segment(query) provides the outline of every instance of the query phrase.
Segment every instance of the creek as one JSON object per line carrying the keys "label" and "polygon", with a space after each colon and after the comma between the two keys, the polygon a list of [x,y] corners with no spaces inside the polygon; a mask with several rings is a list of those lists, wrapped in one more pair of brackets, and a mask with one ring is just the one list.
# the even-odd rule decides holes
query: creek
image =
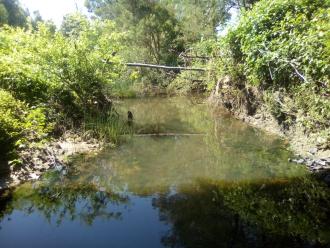
{"label": "creek", "polygon": [[247,125],[233,118],[225,111],[209,108],[202,97],[156,97],[124,100],[117,103],[118,112],[124,115],[130,110],[134,116],[133,127],[136,135],[125,136],[117,148],[106,149],[96,156],[88,155],[74,157],[67,173],[49,172],[39,181],[24,184],[1,195],[0,202],[0,247],[179,247],[328,247],[330,243],[330,193],[327,185],[316,180],[304,166],[288,162],[292,155],[285,141]]}

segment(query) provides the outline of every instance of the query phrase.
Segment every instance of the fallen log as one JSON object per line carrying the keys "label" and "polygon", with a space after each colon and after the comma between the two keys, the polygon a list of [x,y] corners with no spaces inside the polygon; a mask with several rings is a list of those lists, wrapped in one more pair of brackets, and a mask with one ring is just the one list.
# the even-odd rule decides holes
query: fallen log
{"label": "fallen log", "polygon": [[142,67],[158,69],[180,71],[184,70],[191,71],[201,71],[203,72],[208,70],[204,68],[200,68],[182,67],[176,67],[172,66],[158,65],[153,64],[135,63],[127,63],[125,64],[129,67]]}
{"label": "fallen log", "polygon": [[183,55],[179,55],[179,57],[189,59],[198,59],[205,60],[209,60],[213,57],[203,56],[197,56]]}

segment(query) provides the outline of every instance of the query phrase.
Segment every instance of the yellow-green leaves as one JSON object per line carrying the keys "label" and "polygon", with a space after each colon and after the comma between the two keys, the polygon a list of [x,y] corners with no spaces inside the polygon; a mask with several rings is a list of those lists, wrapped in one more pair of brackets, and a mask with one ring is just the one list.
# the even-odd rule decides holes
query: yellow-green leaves
{"label": "yellow-green leaves", "polygon": [[25,103],[15,99],[11,94],[3,90],[0,90],[0,145],[1,149],[0,153],[3,155],[10,151],[19,145],[26,145],[34,141],[39,141],[46,137],[47,133],[51,131],[52,125],[47,123],[47,120],[43,109],[39,108],[30,109]]}

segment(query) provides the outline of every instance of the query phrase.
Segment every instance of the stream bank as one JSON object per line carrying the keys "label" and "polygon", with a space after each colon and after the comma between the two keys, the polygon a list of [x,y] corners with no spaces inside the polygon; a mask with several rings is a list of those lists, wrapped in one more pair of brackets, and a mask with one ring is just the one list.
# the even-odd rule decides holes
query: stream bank
{"label": "stream bank", "polygon": [[96,155],[106,145],[95,139],[90,139],[88,140],[82,139],[80,135],[67,132],[60,138],[39,146],[18,151],[18,157],[21,162],[20,166],[12,162],[2,161],[5,166],[2,167],[7,169],[2,171],[0,181],[0,191],[20,185],[20,184],[28,181],[37,180],[46,172],[52,170],[58,171],[64,175],[67,173],[67,168],[69,164],[69,157],[80,154],[92,154]]}
{"label": "stream bank", "polygon": [[[307,133],[304,128],[294,124],[290,125],[283,125],[275,118],[263,102],[257,89],[243,90],[232,87],[229,83],[229,79],[220,80],[208,100],[210,106],[217,108],[223,108],[230,112],[234,117],[247,123],[252,126],[281,137],[289,144],[290,148],[294,153],[294,157],[289,160],[293,162],[306,165],[311,172],[322,172],[330,170],[330,148],[327,144],[327,141],[317,133]],[[241,93],[241,98],[237,100],[237,92]],[[234,91],[236,95],[230,94]]]}

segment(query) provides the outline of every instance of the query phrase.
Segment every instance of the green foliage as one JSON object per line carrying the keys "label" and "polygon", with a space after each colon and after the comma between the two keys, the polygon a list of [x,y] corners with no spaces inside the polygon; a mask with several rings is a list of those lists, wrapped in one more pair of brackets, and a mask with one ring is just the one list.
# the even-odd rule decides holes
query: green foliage
{"label": "green foliage", "polygon": [[86,7],[97,16],[106,19],[112,19],[125,29],[132,29],[140,20],[153,13],[159,15],[154,10],[154,5],[158,8],[164,9],[174,17],[179,25],[182,39],[187,47],[199,41],[203,38],[208,38],[215,37],[217,28],[225,23],[229,20],[230,14],[229,10],[232,8],[238,9],[251,7],[257,0],[201,0],[197,1],[193,0],[183,0],[179,1],[173,0],[158,0],[154,1],[140,0],[121,0],[117,1],[97,0],[86,0]]}
{"label": "green foliage", "polygon": [[217,44],[214,39],[207,39],[196,43],[187,51],[181,59],[185,67],[200,68],[205,68],[212,69],[212,73],[196,71],[181,71],[170,84],[168,88],[169,92],[173,92],[183,94],[189,94],[193,92],[204,92],[210,84],[211,81],[215,81],[214,77],[213,68],[207,68],[213,64],[209,61],[213,61],[216,55],[217,48]]}
{"label": "green foliage", "polygon": [[9,149],[13,147],[15,143],[20,137],[22,133],[23,129],[23,104],[12,97],[12,95],[2,90],[0,92],[0,146],[6,150],[1,149],[1,153],[6,153]]}
{"label": "green foliage", "polygon": [[182,42],[180,39],[180,31],[178,22],[173,13],[165,6],[157,2],[141,0],[130,1],[124,0],[112,2],[96,0],[98,1],[87,1],[87,7],[97,15],[104,19],[110,19],[114,20],[118,28],[124,31],[128,31],[128,36],[126,40],[126,45],[131,48],[124,55],[127,61],[145,61],[151,63],[162,63],[175,65],[177,62],[176,58],[178,53],[182,52]]}
{"label": "green foliage", "polygon": [[242,15],[239,26],[228,35],[228,41],[234,53],[234,58],[238,61],[244,61],[246,73],[250,82],[258,85],[263,84],[267,87],[272,85],[279,86],[285,86],[295,83],[300,83],[314,81],[327,82],[330,68],[325,45],[327,41],[326,36],[330,13],[328,9],[330,3],[326,1],[308,1],[298,0],[292,1],[278,0],[271,3],[270,5],[268,1],[261,1],[251,10]]}
{"label": "green foliage", "polygon": [[[179,55],[195,43],[203,39],[211,38],[215,38],[218,26],[228,20],[229,16],[229,8],[233,6],[237,7],[238,1],[220,0],[204,1],[196,1],[186,0],[182,1],[164,0],[151,1],[141,0],[122,0],[116,1],[94,0],[88,0],[86,3],[87,8],[98,17],[114,20],[118,27],[122,30],[128,31],[128,35],[125,43],[129,49],[123,52],[123,56],[126,61],[135,62],[142,62],[172,65],[182,65]],[[151,87],[157,84],[163,86],[169,85],[169,81],[174,79],[173,75],[149,70],[140,70],[141,77],[146,88]],[[178,84],[185,84],[185,82],[181,82]]]}
{"label": "green foliage", "polygon": [[27,23],[27,18],[28,14],[27,11],[22,8],[18,1],[19,0],[0,0],[0,26],[4,24],[6,24],[14,26],[19,26],[24,27]]}
{"label": "green foliage", "polygon": [[205,79],[201,73],[202,72],[195,72],[186,71],[182,72],[172,81],[168,87],[168,92],[173,92],[177,94],[189,94],[193,92],[204,92],[205,88],[206,88],[206,84],[204,80]]}
{"label": "green foliage", "polygon": [[94,111],[108,107],[109,103],[106,98],[108,87],[120,75],[122,68],[120,57],[110,55],[116,51],[120,51],[122,47],[120,41],[122,34],[115,32],[114,25],[110,22],[93,21],[89,22],[81,17],[86,26],[79,26],[80,30],[74,30],[76,35],[67,37],[60,33],[53,33],[50,27],[45,24],[40,24],[37,32],[27,31],[7,27],[2,29],[0,33],[1,40],[0,47],[0,87],[9,90],[19,99],[34,105],[44,104],[51,105],[58,112],[78,117],[83,111]]}
{"label": "green foliage", "polygon": [[90,136],[106,143],[111,142],[117,144],[120,140],[120,136],[126,134],[131,133],[131,129],[125,120],[121,119],[119,115],[114,111],[107,114],[109,115],[103,116],[101,115],[96,117],[94,116],[85,116],[84,121],[85,136]]}
{"label": "green foliage", "polygon": [[179,39],[180,36],[179,29],[177,22],[173,15],[165,8],[158,5],[152,7],[152,12],[143,18],[136,27],[138,39],[142,47],[147,47],[151,59],[157,63],[163,63],[169,65],[175,65],[177,62],[177,54],[183,50],[183,45]]}
{"label": "green foliage", "polygon": [[[102,115],[107,116],[113,105],[109,98],[112,85],[121,75],[124,67],[121,58],[118,54],[124,46],[120,43],[124,34],[116,31],[113,23],[109,21],[90,21],[85,17],[76,14],[72,17],[68,16],[62,27],[63,32],[55,31],[52,25],[48,23],[39,23],[36,31],[31,27],[27,30],[5,26],[0,29],[0,89],[6,90],[2,94],[1,139],[1,144],[9,144],[5,152],[9,151],[19,145],[31,143],[42,139],[53,126],[54,122],[58,129],[69,125],[78,126],[83,120],[84,116],[97,116]],[[77,25],[70,25],[77,22]],[[49,125],[49,129],[44,128]]]}
{"label": "green foliage", "polygon": [[286,101],[284,95],[279,99],[280,107],[277,114],[282,115],[283,111],[292,116],[302,125],[310,130],[329,127],[330,113],[329,105],[330,81],[329,44],[330,2],[321,0],[314,1],[304,0],[278,0],[270,2],[263,0],[254,5],[252,9],[243,13],[238,26],[219,42],[220,46],[219,52],[220,58],[212,65],[217,69],[219,78],[229,75],[233,82],[245,83],[245,87],[255,86],[263,91],[267,91],[271,94],[278,91],[288,96]]}
{"label": "green foliage", "polygon": [[83,30],[87,28],[88,24],[88,21],[86,17],[79,13],[74,13],[76,14],[69,14],[63,17],[63,20],[61,26],[61,32],[66,36],[73,36],[77,37]]}
{"label": "green foliage", "polygon": [[51,129],[51,125],[48,123],[46,121],[45,111],[41,108],[30,109],[27,105],[20,101],[15,99],[11,94],[3,90],[0,90],[0,137],[1,155],[4,155],[12,150],[19,145],[23,146],[28,145],[28,142],[39,141],[47,136],[47,134]]}

